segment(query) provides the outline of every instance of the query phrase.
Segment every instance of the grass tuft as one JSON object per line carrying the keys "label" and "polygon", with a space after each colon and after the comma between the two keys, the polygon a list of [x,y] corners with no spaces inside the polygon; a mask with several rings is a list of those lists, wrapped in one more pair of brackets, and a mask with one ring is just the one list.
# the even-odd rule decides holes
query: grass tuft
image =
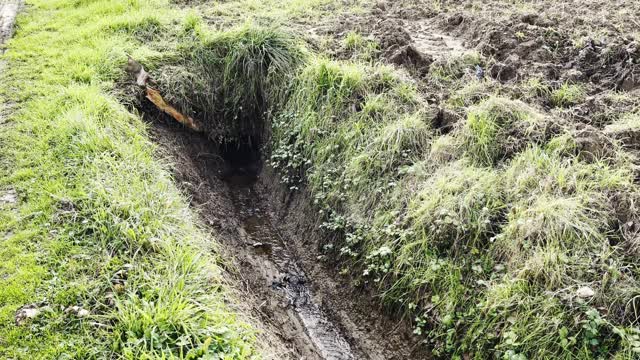
{"label": "grass tuft", "polygon": [[587,93],[582,85],[564,83],[563,85],[556,89],[551,92],[550,97],[550,102],[553,106],[562,107],[568,107],[583,102]]}
{"label": "grass tuft", "polygon": [[492,165],[506,157],[521,140],[517,137],[525,137],[533,135],[536,129],[545,119],[527,105],[521,102],[498,97],[491,97],[480,104],[469,109],[465,128],[467,152],[475,162],[481,165]]}

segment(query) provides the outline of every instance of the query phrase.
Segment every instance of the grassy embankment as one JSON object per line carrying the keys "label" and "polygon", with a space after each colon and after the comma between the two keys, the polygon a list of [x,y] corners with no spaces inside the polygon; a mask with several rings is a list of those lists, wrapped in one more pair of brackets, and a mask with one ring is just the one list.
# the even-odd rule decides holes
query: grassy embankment
{"label": "grassy embankment", "polygon": [[[442,106],[465,117],[452,128],[443,127],[436,108],[424,101],[412,83],[401,78],[395,70],[380,65],[320,60],[305,66],[291,87],[292,96],[273,122],[274,146],[272,165],[282,171],[284,181],[293,189],[305,184],[326,220],[323,226],[336,240],[325,245],[326,252],[342,258],[342,272],[353,274],[355,284],[367,284],[377,290],[384,302],[413,318],[417,333],[425,334],[438,356],[458,358],[553,359],[636,358],[640,352],[637,305],[640,287],[634,235],[627,230],[637,219],[636,209],[637,189],[628,153],[596,127],[586,133],[566,120],[554,118],[540,107],[523,102],[542,96],[551,107],[569,106],[583,96],[576,85],[564,85],[540,95],[533,89],[507,89],[492,80],[475,80],[474,65],[484,59],[476,55],[466,56],[433,64],[426,82],[428,88],[453,89]],[[638,116],[631,113],[610,128],[627,126]]]}
{"label": "grassy embankment", "polygon": [[[8,63],[1,76],[3,104],[10,108],[0,122],[0,194],[6,199],[0,205],[0,357],[20,359],[89,358],[211,358],[244,359],[256,356],[255,335],[228,306],[229,298],[210,237],[202,230],[169,176],[166,165],[157,158],[142,121],[117,102],[114,90],[117,80],[122,78],[127,53],[138,59],[162,59],[165,55],[145,43],[166,33],[170,41],[179,40],[189,20],[182,22],[183,14],[163,1],[57,1],[31,1],[18,22],[18,30],[2,60]],[[28,317],[16,325],[16,310],[31,303],[34,310],[21,313]],[[175,44],[165,41],[162,46],[171,49]]]}

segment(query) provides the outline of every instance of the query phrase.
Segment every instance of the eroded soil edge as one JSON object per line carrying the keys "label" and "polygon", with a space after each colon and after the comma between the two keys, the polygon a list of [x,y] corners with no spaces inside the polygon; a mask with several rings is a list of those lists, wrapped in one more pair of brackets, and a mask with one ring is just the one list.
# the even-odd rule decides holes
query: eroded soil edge
{"label": "eroded soil edge", "polygon": [[382,309],[369,295],[351,287],[329,265],[318,260],[318,246],[321,236],[315,232],[316,219],[303,196],[289,198],[269,169],[262,170],[259,150],[237,144],[221,149],[203,135],[182,128],[165,119],[149,119],[154,140],[161,145],[161,152],[172,160],[177,183],[192,199],[191,204],[213,231],[217,240],[222,243],[222,255],[232,260],[234,281],[243,286],[240,296],[263,330],[262,338],[265,356],[275,359],[293,358],[322,359],[393,359],[424,358],[428,355],[411,334],[411,329],[399,320],[383,314]]}

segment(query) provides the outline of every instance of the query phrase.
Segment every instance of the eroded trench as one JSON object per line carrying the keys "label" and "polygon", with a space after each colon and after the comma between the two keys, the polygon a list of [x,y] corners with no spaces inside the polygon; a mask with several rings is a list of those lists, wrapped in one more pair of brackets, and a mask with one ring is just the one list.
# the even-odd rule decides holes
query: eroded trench
{"label": "eroded trench", "polygon": [[292,309],[303,327],[305,339],[316,351],[318,356],[324,359],[355,359],[355,354],[346,338],[321,307],[314,299],[310,281],[299,264],[294,250],[290,248],[285,237],[270,214],[259,193],[256,184],[262,166],[259,152],[255,147],[257,143],[245,142],[241,144],[234,143],[228,144],[221,149],[221,153],[227,167],[223,173],[223,179],[228,185],[229,190],[228,194],[232,201],[235,213],[241,225],[238,230],[243,246],[251,250],[252,255],[261,258],[252,270],[259,272],[267,287],[286,299],[286,306]]}
{"label": "eroded trench", "polygon": [[[317,231],[318,215],[302,191],[295,195],[279,184],[278,177],[265,161],[264,145],[268,142],[269,128],[258,117],[246,131],[242,129],[225,139],[217,135],[213,141],[189,116],[184,116],[164,101],[158,91],[146,85],[146,95],[138,109],[150,125],[152,136],[172,163],[176,181],[191,199],[191,205],[213,231],[217,242],[221,243],[223,257],[231,259],[235,270],[229,273],[237,278],[245,308],[256,317],[265,337],[259,341],[263,355],[270,359],[329,359],[333,360],[366,359],[419,359],[430,358],[406,321],[388,315],[367,290],[353,288],[347,278],[340,279],[335,261],[321,262],[319,258],[322,235]],[[149,79],[142,67],[134,66],[138,72],[135,76],[139,85],[144,85]]]}

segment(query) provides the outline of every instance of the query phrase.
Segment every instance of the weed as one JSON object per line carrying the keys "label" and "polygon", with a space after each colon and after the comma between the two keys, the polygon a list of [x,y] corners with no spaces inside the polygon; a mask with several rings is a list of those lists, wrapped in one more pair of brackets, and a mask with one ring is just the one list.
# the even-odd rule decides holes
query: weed
{"label": "weed", "polygon": [[585,88],[580,85],[564,83],[562,86],[552,91],[550,97],[550,101],[552,105],[560,107],[566,107],[578,104],[584,100],[586,93]]}
{"label": "weed", "polygon": [[611,133],[623,133],[628,132],[630,133],[635,131],[640,130],[640,113],[628,113],[623,116],[618,120],[613,123],[606,126],[604,131]]}
{"label": "weed", "polygon": [[437,137],[431,144],[429,155],[430,162],[437,164],[444,164],[460,158],[463,152],[463,145],[461,137],[457,134],[448,134],[448,135]]}

